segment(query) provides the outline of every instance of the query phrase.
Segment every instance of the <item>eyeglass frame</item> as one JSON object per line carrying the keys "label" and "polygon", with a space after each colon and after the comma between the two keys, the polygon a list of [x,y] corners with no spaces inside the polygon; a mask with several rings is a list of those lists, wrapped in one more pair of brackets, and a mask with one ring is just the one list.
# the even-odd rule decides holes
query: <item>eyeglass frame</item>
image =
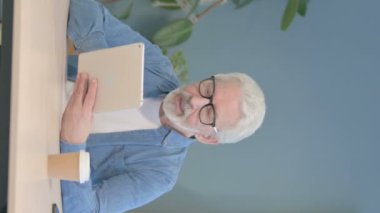
{"label": "eyeglass frame", "polygon": [[[206,104],[200,108],[198,115],[200,123],[213,127],[213,128],[216,134],[218,131],[219,130],[215,127],[216,119],[215,107],[213,103],[213,99],[215,91],[215,76],[212,76],[199,82],[198,89],[199,95],[204,98],[209,99],[209,103],[207,104]],[[206,107],[208,107],[210,106],[213,112],[213,120],[211,123],[203,122],[201,118],[201,114],[202,110],[206,109]],[[201,91],[201,87],[202,83],[208,81],[208,80],[212,80],[212,84],[213,88],[211,96],[207,96],[203,95]]]}

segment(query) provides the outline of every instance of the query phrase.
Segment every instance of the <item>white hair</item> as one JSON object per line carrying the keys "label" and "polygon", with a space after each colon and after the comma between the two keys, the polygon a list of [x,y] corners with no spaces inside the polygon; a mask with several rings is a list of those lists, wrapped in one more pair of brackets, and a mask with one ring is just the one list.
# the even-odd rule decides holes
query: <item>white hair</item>
{"label": "white hair", "polygon": [[241,92],[241,97],[240,104],[242,114],[239,121],[231,128],[221,130],[217,132],[218,143],[234,143],[238,142],[247,137],[251,135],[260,127],[263,122],[266,110],[265,99],[264,95],[261,89],[257,83],[249,76],[245,74],[241,73],[230,73],[226,74],[218,74],[214,76],[218,80],[225,81],[238,80]]}

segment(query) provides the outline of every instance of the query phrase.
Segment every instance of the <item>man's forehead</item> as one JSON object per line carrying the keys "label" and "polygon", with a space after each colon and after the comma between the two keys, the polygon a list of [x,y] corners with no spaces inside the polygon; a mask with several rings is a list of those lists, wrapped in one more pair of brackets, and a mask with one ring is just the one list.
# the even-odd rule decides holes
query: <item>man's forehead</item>
{"label": "man's forehead", "polygon": [[232,79],[231,81],[221,81],[216,84],[214,96],[214,100],[213,100],[216,112],[216,126],[220,128],[226,128],[234,125],[240,120],[241,114],[241,96],[242,92],[238,81]]}

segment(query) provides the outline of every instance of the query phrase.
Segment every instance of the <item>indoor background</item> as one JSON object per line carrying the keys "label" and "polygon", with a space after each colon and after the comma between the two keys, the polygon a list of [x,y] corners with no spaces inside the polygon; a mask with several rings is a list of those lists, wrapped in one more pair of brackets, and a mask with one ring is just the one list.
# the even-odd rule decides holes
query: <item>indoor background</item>
{"label": "indoor background", "polygon": [[[380,0],[310,0],[306,18],[296,17],[287,32],[280,31],[280,22],[287,0],[258,0],[240,10],[235,10],[231,2],[214,10],[197,24],[190,39],[175,49],[183,51],[188,62],[190,80],[198,80],[219,72],[239,71],[252,75],[262,87],[266,96],[267,114],[262,127],[251,137],[238,144],[233,145],[211,146],[196,144],[190,148],[176,187],[172,191],[151,204],[141,208],[136,212],[155,213],[228,213],[232,212],[249,213],[375,213],[380,212],[380,76]],[[170,12],[151,7],[150,1],[134,1],[134,8],[126,22],[148,36],[158,29]],[[110,5],[111,10],[116,13],[120,12],[120,6]]]}

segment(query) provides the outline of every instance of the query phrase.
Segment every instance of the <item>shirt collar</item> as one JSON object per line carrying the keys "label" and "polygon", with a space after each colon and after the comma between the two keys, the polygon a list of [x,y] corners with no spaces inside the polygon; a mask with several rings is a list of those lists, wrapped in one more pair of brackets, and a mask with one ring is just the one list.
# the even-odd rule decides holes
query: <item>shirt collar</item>
{"label": "shirt collar", "polygon": [[166,146],[171,146],[176,147],[174,146],[181,147],[187,147],[192,144],[196,140],[184,136],[180,133],[173,129],[163,126],[161,126],[160,129],[165,135],[161,143],[161,145]]}

